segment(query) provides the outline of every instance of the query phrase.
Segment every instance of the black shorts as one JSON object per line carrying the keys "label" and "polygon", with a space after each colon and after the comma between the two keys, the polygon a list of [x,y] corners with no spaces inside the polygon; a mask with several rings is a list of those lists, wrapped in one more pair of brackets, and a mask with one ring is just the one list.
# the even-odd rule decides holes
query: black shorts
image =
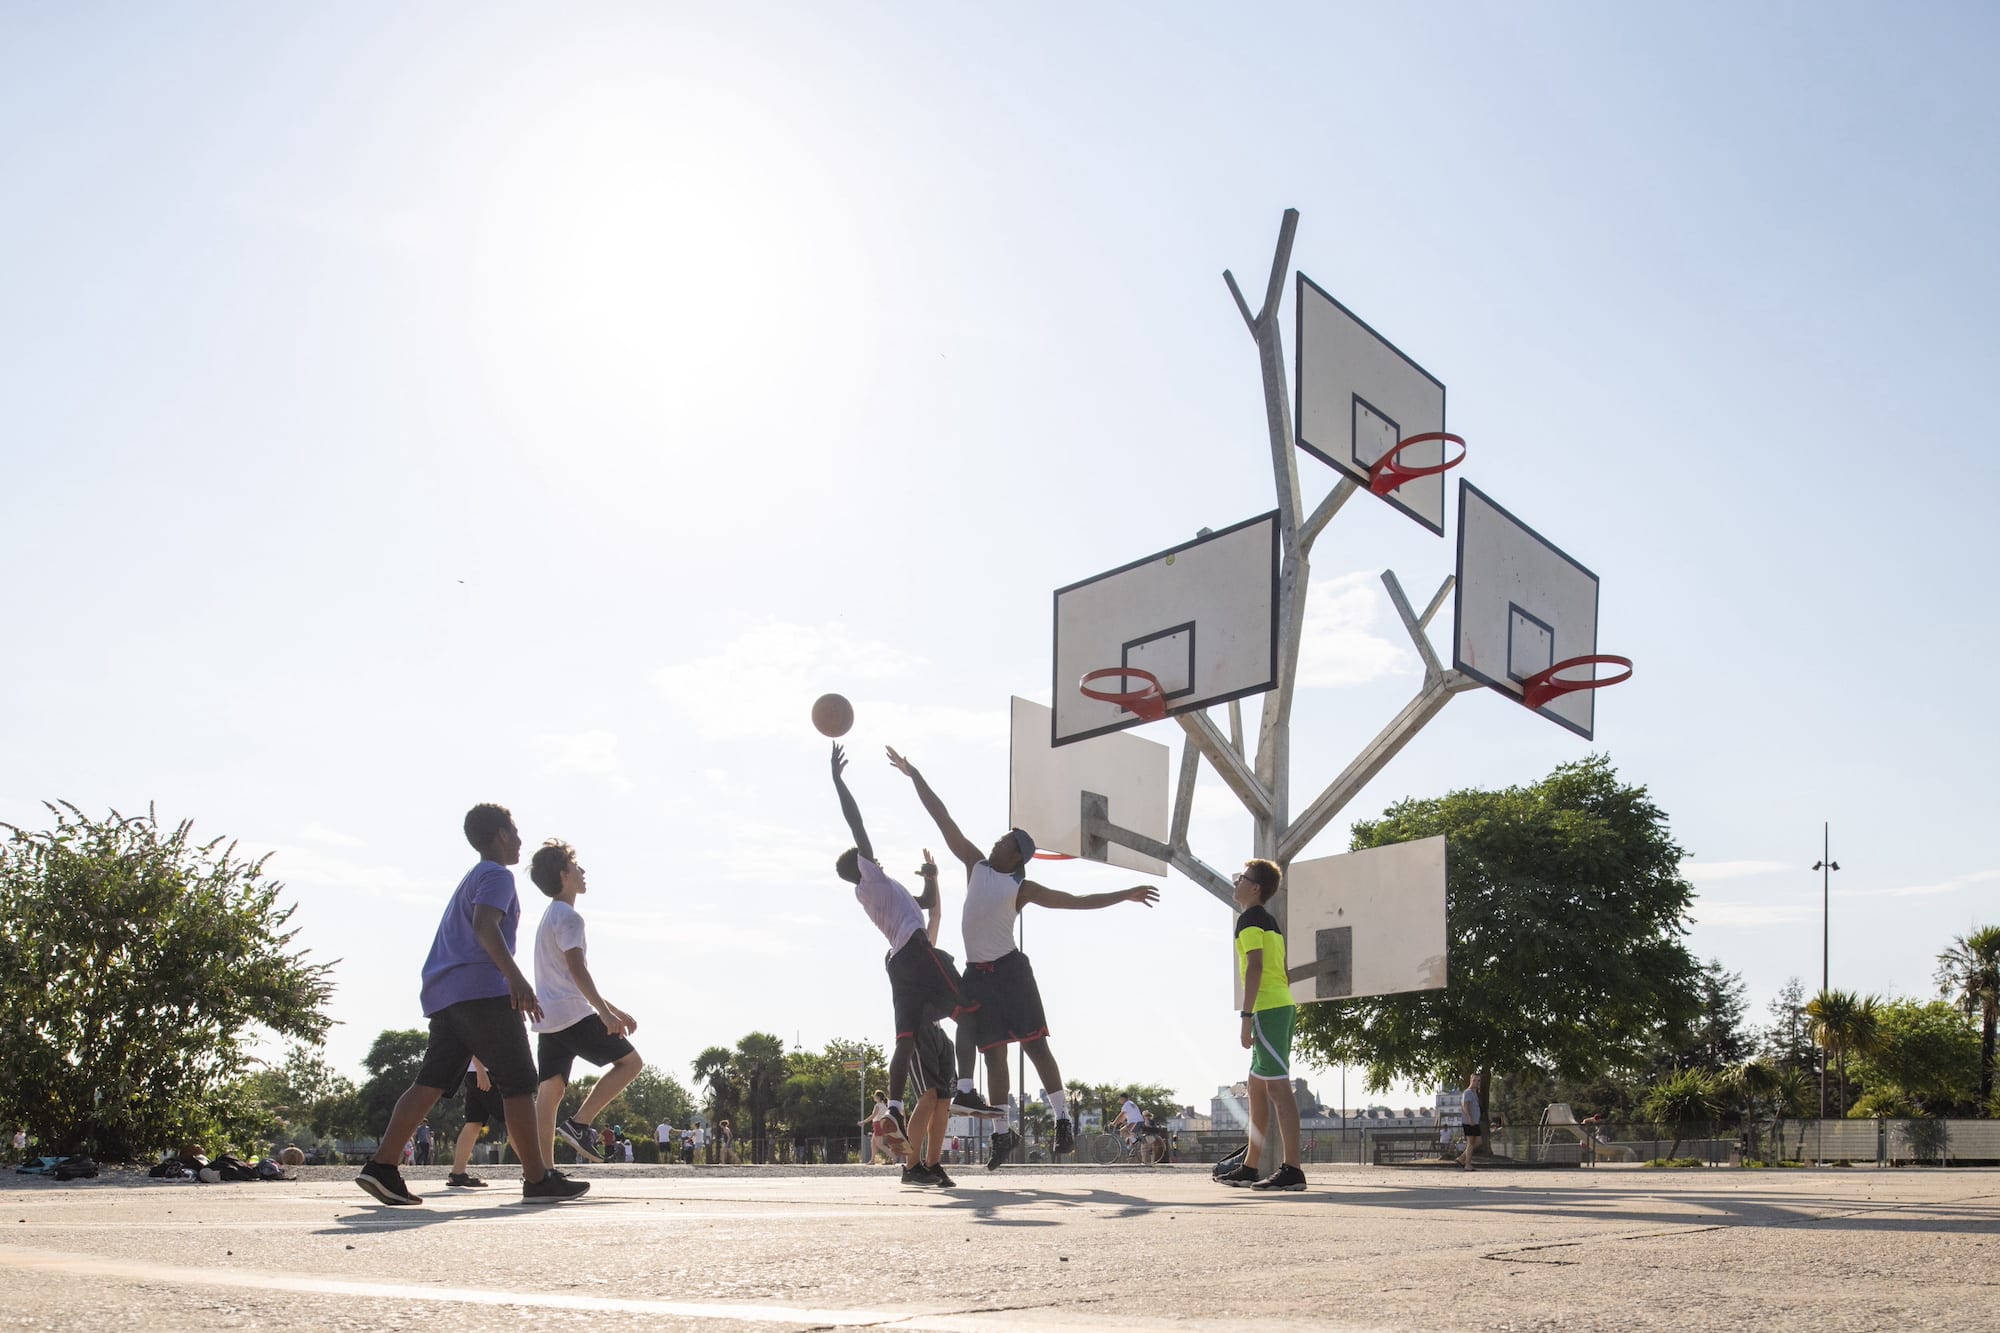
{"label": "black shorts", "polygon": [[1038,987],[1029,958],[1017,949],[989,963],[969,963],[962,988],[968,1001],[978,1007],[973,1019],[979,1050],[984,1051],[1001,1047],[1012,1042],[1029,1042],[1048,1036],[1048,1028]]}
{"label": "black shorts", "polygon": [[918,931],[884,964],[891,980],[897,1042],[916,1037],[923,1026],[947,1017],[957,1018],[972,1007],[962,996],[962,984],[952,955],[936,948],[923,931]]}
{"label": "black shorts", "polygon": [[521,1014],[514,1009],[508,996],[467,999],[431,1015],[428,1045],[414,1085],[441,1090],[455,1089],[466,1073],[469,1060],[476,1057],[486,1066],[494,1093],[503,1098],[533,1094],[537,1085],[534,1064]]}
{"label": "black shorts", "polygon": [[594,1013],[563,1029],[538,1034],[537,1056],[541,1080],[556,1078],[567,1083],[574,1060],[579,1057],[589,1064],[606,1067],[635,1050],[622,1034],[607,1034],[602,1017]]}
{"label": "black shorts", "polygon": [[475,1076],[468,1072],[465,1080],[464,1121],[469,1124],[490,1124],[495,1118],[497,1096],[493,1092],[484,1090],[479,1087]]}
{"label": "black shorts", "polygon": [[920,1025],[914,1036],[915,1055],[910,1068],[917,1098],[932,1091],[948,1095],[956,1088],[956,1063],[953,1043],[944,1033],[940,1023],[933,1021]]}
{"label": "black shorts", "polygon": [[1468,1138],[1485,1136],[1485,1131],[1482,1124],[1476,1122],[1463,1126],[1463,1134]]}

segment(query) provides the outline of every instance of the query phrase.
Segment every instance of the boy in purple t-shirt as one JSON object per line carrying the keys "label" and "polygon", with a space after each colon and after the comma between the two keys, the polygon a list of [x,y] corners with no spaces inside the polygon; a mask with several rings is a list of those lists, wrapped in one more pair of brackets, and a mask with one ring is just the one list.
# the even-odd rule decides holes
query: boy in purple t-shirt
{"label": "boy in purple t-shirt", "polygon": [[482,860],[461,880],[445,910],[422,972],[422,1005],[430,1024],[429,1044],[414,1083],[399,1098],[373,1160],[365,1165],[356,1183],[387,1204],[412,1205],[423,1202],[405,1184],[396,1165],[401,1149],[447,1088],[456,1086],[473,1057],[485,1065],[502,1107],[510,1141],[523,1164],[523,1202],[559,1202],[585,1194],[589,1184],[570,1180],[547,1165],[535,1127],[536,1072],[522,1018],[542,1016],[533,988],[512,959],[520,912],[511,866],[519,861],[522,840],[507,809],[482,803],[467,813],[463,832]]}

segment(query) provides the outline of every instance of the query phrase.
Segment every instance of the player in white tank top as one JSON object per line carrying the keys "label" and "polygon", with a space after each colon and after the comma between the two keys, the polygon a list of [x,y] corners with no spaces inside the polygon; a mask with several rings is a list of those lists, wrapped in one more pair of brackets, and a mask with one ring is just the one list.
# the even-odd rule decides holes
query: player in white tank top
{"label": "player in white tank top", "polygon": [[[952,1104],[961,1109],[986,1105],[972,1089],[974,1056],[985,1049],[989,1099],[1004,1108],[1009,1092],[1006,1045],[1019,1039],[1024,1054],[1035,1066],[1057,1124],[1056,1153],[1069,1152],[1073,1138],[1060,1072],[1048,1044],[1046,1024],[1038,1022],[1042,1002],[1031,969],[1014,945],[1015,920],[1023,906],[1031,903],[1056,909],[1091,910],[1131,901],[1150,906],[1159,896],[1151,884],[1101,894],[1075,895],[1053,890],[1027,879],[1024,872],[1036,849],[1032,837],[1020,828],[1010,829],[984,854],[962,833],[937,795],[910,762],[889,748],[889,762],[912,780],[919,798],[953,853],[967,869],[967,898],[962,918],[968,991],[979,981],[978,970],[1005,971],[1010,979],[1000,986],[999,1003],[985,1007],[976,1021],[959,1024],[957,1047],[959,1092]],[[989,1170],[1003,1163],[1021,1140],[1011,1129],[995,1136]],[[1015,1033],[991,1025],[1011,999],[1018,1012],[1034,1016]],[[1008,986],[1018,993],[1007,997]]]}

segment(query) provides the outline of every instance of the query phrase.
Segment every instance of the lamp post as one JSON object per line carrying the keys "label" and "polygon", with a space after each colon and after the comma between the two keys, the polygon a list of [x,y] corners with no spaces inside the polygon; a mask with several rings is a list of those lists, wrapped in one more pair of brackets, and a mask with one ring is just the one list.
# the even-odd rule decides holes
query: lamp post
{"label": "lamp post", "polygon": [[[1830,983],[1830,873],[1841,868],[1830,856],[1830,822],[1823,823],[1823,857],[1811,868],[1822,873],[1823,902],[1822,997],[1827,995]],[[1819,1155],[1823,1158],[1823,1126],[1827,1113],[1826,1062],[1826,1047],[1822,1042],[1819,1074],[1820,1092],[1819,1125],[1817,1134]]]}

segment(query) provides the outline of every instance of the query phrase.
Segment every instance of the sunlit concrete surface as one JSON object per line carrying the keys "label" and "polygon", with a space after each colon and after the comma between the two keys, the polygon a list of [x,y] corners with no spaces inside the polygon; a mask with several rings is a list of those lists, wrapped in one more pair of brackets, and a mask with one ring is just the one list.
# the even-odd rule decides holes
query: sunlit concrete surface
{"label": "sunlit concrete surface", "polygon": [[1993,1329],[2000,1313],[2000,1171],[1924,1170],[1473,1172],[1318,1166],[1307,1193],[1267,1197],[1214,1185],[1203,1168],[965,1168],[954,1192],[904,1190],[890,1171],[581,1167],[594,1191],[578,1204],[525,1207],[505,1169],[484,1168],[491,1190],[444,1191],[439,1172],[410,1174],[424,1207],[385,1208],[351,1184],[352,1169],[305,1170],[297,1182],[194,1185],[119,1174],[70,1184],[0,1176],[0,1329],[277,1328],[919,1329],[1236,1328],[1630,1330],[1636,1328]]}

